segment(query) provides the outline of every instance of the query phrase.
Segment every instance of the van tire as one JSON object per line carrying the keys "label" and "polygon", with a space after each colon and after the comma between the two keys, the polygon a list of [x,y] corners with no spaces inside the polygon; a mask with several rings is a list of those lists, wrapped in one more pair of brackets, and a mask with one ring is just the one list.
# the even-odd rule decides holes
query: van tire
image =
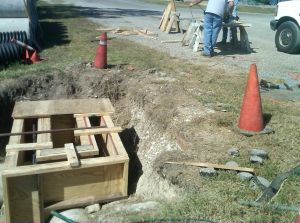
{"label": "van tire", "polygon": [[297,52],[300,48],[300,30],[298,26],[298,25],[291,21],[286,21],[281,24],[278,28],[275,37],[275,43],[278,51],[284,52],[287,53],[292,53]]}

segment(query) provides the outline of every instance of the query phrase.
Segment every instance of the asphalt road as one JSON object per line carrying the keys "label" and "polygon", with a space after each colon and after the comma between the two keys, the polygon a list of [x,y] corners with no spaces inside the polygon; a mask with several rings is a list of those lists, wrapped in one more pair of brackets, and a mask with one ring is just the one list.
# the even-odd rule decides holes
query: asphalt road
{"label": "asphalt road", "polygon": [[[251,13],[238,13],[242,21],[252,25],[247,31],[252,50],[251,54],[246,54],[239,50],[231,50],[224,52],[220,51],[219,56],[203,61],[209,63],[214,64],[222,64],[233,71],[240,70],[247,72],[251,63],[256,63],[258,68],[259,77],[273,82],[280,83],[281,88],[285,90],[284,82],[294,88],[293,94],[288,92],[293,100],[298,99],[300,90],[296,87],[300,80],[300,53],[291,55],[279,52],[276,49],[274,40],[275,36],[275,32],[270,29],[270,21],[274,15],[257,14]],[[94,21],[108,27],[121,27],[146,28],[159,34],[158,40],[147,40],[143,37],[128,37],[132,40],[169,53],[173,56],[183,57],[192,61],[201,61],[203,62],[199,52],[195,53],[185,47],[181,47],[181,43],[165,45],[163,47],[159,40],[163,40],[178,39],[182,38],[182,34],[169,34],[161,33],[158,28],[160,17],[165,6],[160,5],[143,3],[141,0],[99,0],[65,0],[61,1],[55,0],[48,0],[46,1],[64,4],[70,4]],[[203,18],[203,11],[198,7],[191,8],[179,8],[176,10],[180,12],[181,24],[185,29],[191,18]],[[290,76],[298,76],[298,80]]]}

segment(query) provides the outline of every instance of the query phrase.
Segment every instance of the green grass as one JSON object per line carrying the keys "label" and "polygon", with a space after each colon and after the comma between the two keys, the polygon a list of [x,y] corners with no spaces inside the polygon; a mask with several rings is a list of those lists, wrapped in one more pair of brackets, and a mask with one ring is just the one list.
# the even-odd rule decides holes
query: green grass
{"label": "green grass", "polygon": [[[238,6],[238,10],[239,12],[258,13],[270,14],[274,13],[275,9],[275,6],[260,6],[244,5],[240,5]],[[143,0],[144,2],[149,3],[163,5],[167,5],[169,1],[165,0]],[[176,6],[179,8],[184,8],[189,7],[188,3],[178,2],[176,2]],[[202,8],[205,8],[206,4],[204,3],[202,3],[200,4]],[[193,6],[196,8],[197,8],[197,6]]]}
{"label": "green grass", "polygon": [[[165,54],[129,41],[125,41],[111,38],[108,42],[108,61],[110,66],[116,66],[122,64],[130,64],[142,70],[151,68],[168,73],[178,73],[182,72],[190,74],[193,81],[204,94],[200,96],[194,96],[198,101],[205,105],[209,103],[221,103],[226,104],[227,113],[213,115],[213,120],[210,124],[219,127],[232,129],[236,123],[242,99],[247,72],[230,78],[224,70],[216,71],[204,66],[193,65]],[[200,191],[190,191],[186,194],[182,194],[182,199],[177,202],[164,203],[164,208],[156,212],[140,214],[137,220],[174,219],[200,219],[223,221],[293,221],[296,213],[284,211],[273,210],[266,208],[253,208],[242,206],[237,203],[237,199],[255,200],[261,192],[251,190],[248,183],[237,180],[235,176],[227,173],[223,173],[212,179],[204,179]],[[48,73],[54,70],[64,71],[67,67],[77,63],[92,62],[98,42],[93,41],[100,33],[95,29],[100,26],[83,19],[77,7],[48,5],[40,1],[41,24],[43,29],[43,43],[44,51],[40,54],[44,61],[32,65],[14,64],[0,71],[0,78],[15,77],[26,74],[39,74]],[[270,123],[275,130],[275,134],[260,136],[249,138],[241,136],[231,139],[231,144],[244,149],[255,147],[268,148],[272,157],[262,166],[250,165],[245,155],[234,159],[243,166],[255,167],[257,175],[261,175],[270,180],[280,173],[286,171],[299,164],[299,152],[300,136],[299,129],[300,121],[298,108],[294,107],[292,103],[280,102],[263,98],[263,107],[264,113],[271,114],[271,119]],[[291,177],[284,185],[280,193],[273,202],[300,206],[299,187],[299,177]],[[185,84],[186,77],[182,77],[180,81]],[[133,216],[127,216],[128,219],[137,219]],[[175,67],[174,64],[181,64]],[[223,161],[227,161],[226,156]]]}

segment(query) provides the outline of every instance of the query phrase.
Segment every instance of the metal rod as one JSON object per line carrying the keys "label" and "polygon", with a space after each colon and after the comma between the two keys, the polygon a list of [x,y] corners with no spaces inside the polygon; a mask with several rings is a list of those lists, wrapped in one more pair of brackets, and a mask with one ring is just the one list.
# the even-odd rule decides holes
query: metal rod
{"label": "metal rod", "polygon": [[18,135],[35,134],[53,133],[60,132],[64,132],[78,130],[92,129],[101,128],[108,128],[105,126],[93,126],[89,127],[85,127],[75,128],[57,129],[48,130],[34,131],[21,132],[13,133],[4,133],[0,134],[0,137],[14,136]]}

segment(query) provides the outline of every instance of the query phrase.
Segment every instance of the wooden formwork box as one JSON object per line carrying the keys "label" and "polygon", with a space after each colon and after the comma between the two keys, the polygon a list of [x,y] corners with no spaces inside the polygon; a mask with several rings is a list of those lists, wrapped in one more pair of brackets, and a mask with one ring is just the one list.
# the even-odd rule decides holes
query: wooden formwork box
{"label": "wooden formwork box", "polygon": [[[77,130],[66,132],[37,134],[34,142],[26,135],[11,135],[6,150],[5,169],[2,174],[6,222],[43,222],[52,210],[60,210],[119,199],[127,196],[128,178],[128,165],[129,159],[117,132],[111,131],[115,127],[110,116],[114,111],[109,99],[77,99],[75,100],[40,101],[34,102],[22,102],[16,104],[12,115],[14,119],[11,133],[27,132],[33,126],[37,126],[37,131],[44,131],[62,128],[93,126],[92,121],[100,123],[101,128]],[[70,151],[78,154],[70,154],[67,147],[72,147]],[[79,165],[74,165],[74,158],[79,163]]]}

